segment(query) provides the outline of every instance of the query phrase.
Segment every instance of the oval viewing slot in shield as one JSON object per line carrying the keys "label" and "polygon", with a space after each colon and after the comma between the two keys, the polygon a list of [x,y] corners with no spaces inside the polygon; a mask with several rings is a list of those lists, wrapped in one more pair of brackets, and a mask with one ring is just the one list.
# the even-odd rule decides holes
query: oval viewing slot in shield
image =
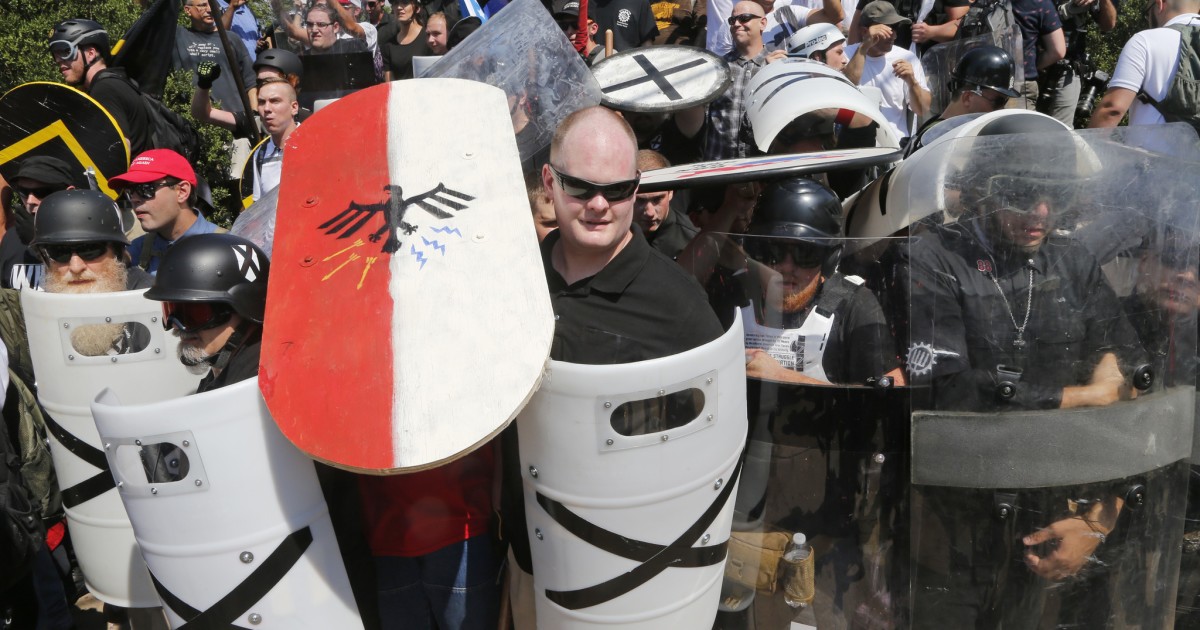
{"label": "oval viewing slot in shield", "polygon": [[133,495],[163,497],[208,490],[208,480],[194,435],[188,431],[139,438],[115,438],[105,439],[105,449],[114,478],[121,493]]}
{"label": "oval viewing slot in shield", "polygon": [[58,328],[61,339],[63,358],[66,365],[94,365],[98,363],[128,363],[152,360],[175,359],[173,352],[167,354],[166,335],[159,320],[161,313],[157,309],[145,313],[103,316],[60,318]]}
{"label": "oval viewing slot in shield", "polygon": [[68,329],[70,346],[77,357],[95,357],[136,353],[145,350],[151,339],[151,333],[146,326],[138,322],[123,322],[121,323],[100,323],[79,325]]}
{"label": "oval viewing slot in shield", "polygon": [[704,407],[705,397],[701,390],[693,388],[683,390],[651,398],[626,402],[618,406],[610,416],[610,424],[615,432],[623,436],[630,437],[663,432],[682,427],[695,420]]}

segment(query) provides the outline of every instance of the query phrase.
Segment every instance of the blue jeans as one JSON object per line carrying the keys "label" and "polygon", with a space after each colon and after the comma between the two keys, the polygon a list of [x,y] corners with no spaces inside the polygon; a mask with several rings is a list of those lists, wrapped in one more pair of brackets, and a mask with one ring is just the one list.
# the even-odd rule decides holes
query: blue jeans
{"label": "blue jeans", "polygon": [[499,564],[493,554],[489,535],[479,535],[460,543],[449,545],[420,557],[375,557],[380,613],[383,627],[410,630],[494,630],[497,623],[499,588],[498,584]]}

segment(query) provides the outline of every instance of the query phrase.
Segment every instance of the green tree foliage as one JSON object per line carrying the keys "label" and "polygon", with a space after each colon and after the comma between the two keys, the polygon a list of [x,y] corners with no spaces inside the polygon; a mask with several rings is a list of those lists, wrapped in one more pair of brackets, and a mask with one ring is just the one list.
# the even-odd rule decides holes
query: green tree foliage
{"label": "green tree foliage", "polygon": [[[62,82],[62,78],[48,51],[48,38],[55,25],[64,20],[74,18],[92,19],[104,25],[109,34],[111,43],[115,44],[141,14],[142,8],[135,0],[104,0],[97,2],[69,0],[48,3],[43,0],[0,0],[0,23],[6,25],[0,31],[0,91],[6,91],[20,84],[32,81]],[[236,179],[229,178],[230,158],[228,147],[232,139],[231,133],[214,126],[197,124],[190,114],[192,80],[189,72],[180,70],[173,73],[168,80],[163,100],[166,105],[197,126],[202,140],[201,156],[194,165],[196,172],[210,184],[215,211],[209,219],[227,228],[236,217],[240,206]]]}

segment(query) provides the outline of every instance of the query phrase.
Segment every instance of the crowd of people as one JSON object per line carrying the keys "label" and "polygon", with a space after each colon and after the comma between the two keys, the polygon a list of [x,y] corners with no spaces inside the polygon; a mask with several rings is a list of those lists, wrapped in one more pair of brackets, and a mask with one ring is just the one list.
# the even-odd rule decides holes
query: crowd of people
{"label": "crowd of people", "polygon": [[[555,316],[552,360],[587,364],[621,364],[670,356],[710,343],[738,321],[744,329],[748,378],[803,387],[920,388],[927,397],[913,406],[942,411],[995,413],[1108,406],[1194,379],[1196,310],[1200,305],[1196,233],[1179,232],[1164,247],[1130,245],[1121,255],[1148,259],[1160,284],[1120,296],[1101,268],[1107,261],[1071,237],[1084,196],[1076,180],[1100,173],[1073,139],[1081,86],[1096,74],[1084,48],[1088,28],[1111,30],[1121,7],[1115,0],[1016,0],[1000,4],[1017,26],[1023,57],[990,42],[964,48],[940,74],[927,73],[921,55],[939,44],[963,39],[982,0],[914,3],[866,0],[847,8],[838,0],[607,0],[556,0],[545,9],[572,42],[586,28],[579,55],[590,66],[621,52],[670,44],[707,49],[725,61],[730,85],[712,100],[664,114],[593,107],[562,113],[547,155],[526,165],[525,183]],[[180,339],[180,360],[199,376],[201,393],[257,376],[269,276],[268,250],[207,220],[206,186],[184,154],[155,144],[152,122],[136,83],[112,63],[111,36],[102,24],[81,17],[56,26],[48,47],[65,83],[86,92],[112,115],[133,157],[126,172],[108,180],[120,203],[81,184],[82,174],[55,157],[29,155],[2,185],[7,228],[0,243],[3,289],[89,294],[150,288],[145,297],[163,302],[163,323]],[[456,628],[537,627],[529,532],[523,498],[516,427],[449,465],[401,476],[359,476],[318,465],[360,611],[368,627]],[[446,55],[504,9],[502,0],[461,5],[443,0],[272,1],[270,16],[256,16],[245,0],[232,0],[215,16],[206,0],[185,0],[172,63],[194,74],[193,117],[244,138],[264,133],[261,145],[239,149],[252,203],[281,185],[289,136],[326,103],[358,85],[418,77],[422,58]],[[870,620],[891,628],[900,614],[919,627],[1034,627],[1052,587],[1116,558],[1101,546],[1129,522],[1131,496],[1094,483],[1087,498],[1071,497],[1036,517],[1026,508],[1002,549],[983,549],[988,538],[958,526],[967,502],[949,492],[926,497],[942,520],[951,557],[913,571],[928,589],[886,606]],[[849,235],[847,209],[889,193],[864,187],[882,173],[872,168],[644,192],[638,182],[646,172],[694,162],[878,146],[896,150],[897,173],[918,159],[944,160],[943,179],[910,185],[937,189],[941,205],[918,212],[895,235],[924,235],[903,247],[886,238],[864,251]],[[1179,117],[1163,110],[1182,51],[1180,25],[1200,29],[1200,0],[1150,0],[1148,29],[1128,42],[1088,125],[1160,124]],[[71,628],[70,605],[81,589],[46,448],[26,440],[21,455],[46,538],[26,576],[0,596],[12,627]],[[135,327],[119,324],[93,328],[72,341],[85,356],[124,355],[146,347]],[[1027,146],[999,140],[985,157],[940,140],[961,133],[971,120],[989,121],[971,134],[1043,139],[1036,147],[1066,147],[1055,165]],[[716,627],[784,627],[789,620],[760,603],[723,606]],[[7,388],[37,389],[18,334],[0,322],[14,383]],[[161,613],[107,606],[110,624],[165,628]],[[1163,326],[1191,327],[1191,345],[1163,346]],[[41,411],[25,397],[24,425],[8,432],[37,431]],[[805,107],[805,101],[852,89],[846,102]],[[764,494],[757,509],[792,514]],[[1026,576],[1007,582],[994,574],[1018,570]],[[792,108],[779,118],[775,93]],[[216,21],[237,45],[224,47]],[[1000,116],[1007,108],[1044,114]],[[1194,356],[1186,369],[1179,348]]]}

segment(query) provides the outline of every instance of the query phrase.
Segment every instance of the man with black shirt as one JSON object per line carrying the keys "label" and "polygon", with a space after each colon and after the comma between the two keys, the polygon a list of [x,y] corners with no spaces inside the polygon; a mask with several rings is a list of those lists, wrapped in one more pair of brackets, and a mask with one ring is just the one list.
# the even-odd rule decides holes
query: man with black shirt
{"label": "man with black shirt", "polygon": [[13,208],[14,225],[8,227],[0,241],[0,264],[2,268],[0,275],[0,287],[18,289],[28,286],[37,287],[41,285],[44,269],[40,261],[28,247],[34,236],[34,219],[43,200],[53,193],[74,188],[74,180],[69,165],[59,159],[47,156],[31,156],[22,161],[11,185],[23,207]]}
{"label": "man with black shirt", "polygon": [[1066,45],[1066,56],[1041,72],[1039,76],[1039,95],[1037,105],[1038,111],[1054,117],[1069,126],[1074,126],[1074,120],[1081,90],[1082,75],[1088,71],[1086,45],[1088,25],[1094,20],[1100,32],[1108,32],[1115,28],[1119,6],[1118,0],[1064,0],[1057,6]]}
{"label": "man with black shirt", "polygon": [[[884,0],[894,6],[899,14],[910,21],[897,27],[895,33],[895,45],[908,50],[919,56],[935,44],[952,40],[957,36],[959,24],[968,11],[970,4],[969,0],[936,0],[932,2],[908,2],[901,0]],[[853,44],[861,42],[861,29],[864,9],[873,0],[859,0],[848,31],[848,43]]]}
{"label": "man with black shirt", "polygon": [[940,115],[925,122],[913,137],[906,149],[906,156],[922,147],[924,134],[938,123],[960,115],[987,113],[1004,108],[1010,99],[1019,97],[1014,84],[1015,64],[1007,52],[997,46],[985,45],[967,51],[960,59],[951,75],[948,85],[951,95],[951,102]]}
{"label": "man with black shirt", "polygon": [[589,18],[594,19],[599,28],[599,38],[608,30],[613,30],[614,49],[619,51],[630,50],[652,43],[659,31],[650,5],[649,0],[605,0],[590,2],[588,6]]}
{"label": "man with black shirt", "polygon": [[1026,99],[1025,109],[1036,109],[1039,89],[1038,82],[1039,73],[1055,64],[1066,56],[1066,46],[1062,26],[1057,9],[1051,0],[1013,0],[1013,14],[1022,35],[1024,61],[1024,83],[1021,90]]}
{"label": "man with black shirt", "polygon": [[[635,221],[640,227],[653,248],[673,259],[675,259],[699,233],[699,229],[693,225],[686,212],[687,191],[660,191],[651,193],[637,194],[635,204]],[[639,150],[637,154],[637,164],[639,172],[670,167],[671,164],[658,152],[651,150]]]}
{"label": "man with black shirt", "polygon": [[[616,114],[599,106],[572,113],[560,125],[551,144],[550,162],[542,168],[543,183],[553,202],[559,228],[545,237],[541,249],[556,320],[551,359],[582,364],[609,364],[635,362],[673,355],[703,345],[719,337],[723,331],[700,286],[684,270],[662,254],[653,250],[633,223],[634,201],[640,176],[636,167],[636,142],[631,128]],[[533,628],[532,568],[520,480],[516,428],[513,424],[502,436],[505,462],[502,501],[504,536],[511,546],[513,616],[517,628]]]}
{"label": "man with black shirt", "polygon": [[212,85],[210,93],[213,102],[221,109],[238,114],[245,113],[241,97],[238,92],[234,72],[240,75],[248,97],[248,103],[256,103],[254,74],[251,58],[243,45],[230,46],[236,59],[230,60],[223,48],[216,24],[207,0],[185,0],[184,10],[190,22],[188,29],[177,25],[176,42],[172,60],[172,67],[186,69],[195,73],[202,62],[216,62],[222,69]]}
{"label": "man with black shirt", "polygon": [[140,94],[121,69],[108,69],[107,64],[110,59],[109,36],[99,23],[84,19],[73,19],[57,24],[50,38],[50,52],[67,84],[85,91],[112,115],[126,140],[131,154],[135,155],[150,147],[150,118]]}

